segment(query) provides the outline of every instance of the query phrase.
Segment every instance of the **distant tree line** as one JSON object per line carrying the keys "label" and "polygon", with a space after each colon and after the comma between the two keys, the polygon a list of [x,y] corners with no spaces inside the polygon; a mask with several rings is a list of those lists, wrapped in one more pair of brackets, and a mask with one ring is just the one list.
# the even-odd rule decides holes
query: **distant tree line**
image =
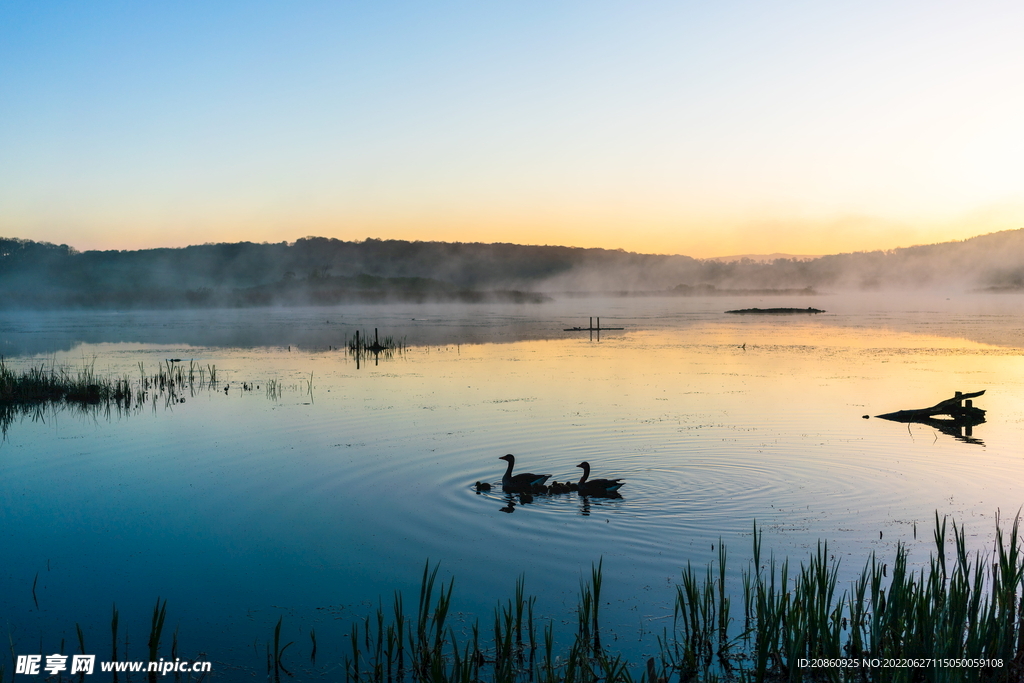
{"label": "distant tree line", "polygon": [[0,237],[0,308],[236,306],[394,300],[539,301],[542,293],[584,292],[651,293],[698,295],[739,290],[809,290],[813,291],[933,288],[1024,290],[1024,229],[983,235],[969,240],[883,251],[848,253],[810,259],[784,258],[765,263],[747,259],[725,262],[674,255],[639,254],[620,250],[502,244],[427,242],[371,239],[351,241],[309,236],[290,243],[226,243],[130,251],[78,251],[71,246]]}

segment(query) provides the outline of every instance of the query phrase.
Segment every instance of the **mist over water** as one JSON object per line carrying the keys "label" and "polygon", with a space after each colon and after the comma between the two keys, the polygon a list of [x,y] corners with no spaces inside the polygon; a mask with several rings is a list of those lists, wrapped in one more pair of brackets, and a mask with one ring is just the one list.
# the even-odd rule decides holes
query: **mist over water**
{"label": "mist over water", "polygon": [[[61,360],[80,361],[79,345],[129,343],[220,348],[296,347],[310,352],[340,346],[358,330],[365,332],[375,327],[414,346],[510,342],[534,339],[564,339],[564,328],[590,325],[590,318],[603,317],[605,327],[629,325],[631,330],[681,328],[708,321],[750,326],[751,320],[735,321],[722,313],[730,309],[786,306],[823,309],[827,312],[816,318],[816,326],[854,327],[933,334],[1004,346],[1018,347],[1024,339],[1024,328],[1018,323],[1023,299],[1017,294],[883,292],[834,294],[795,297],[773,296],[660,297],[656,296],[582,296],[529,304],[405,304],[138,311],[0,311],[0,354],[9,359],[56,354]],[[777,324],[792,325],[792,321],[776,320]]]}
{"label": "mist over water", "polygon": [[[732,578],[747,564],[754,521],[765,531],[765,550],[798,563],[821,538],[842,561],[841,582],[860,569],[871,552],[892,557],[899,541],[912,547],[911,561],[926,561],[935,511],[966,523],[972,549],[989,547],[997,509],[1009,522],[1024,502],[1024,301],[1013,295],[876,296],[572,299],[534,305],[441,305],[112,313],[0,313],[0,348],[10,366],[93,363],[98,372],[133,375],[175,358],[217,368],[220,387],[188,394],[186,402],[119,417],[52,409],[14,423],[0,447],[0,497],[8,559],[0,576],[0,601],[20,650],[54,647],[81,622],[88,643],[109,632],[110,604],[116,601],[138,643],[156,595],[166,598],[185,650],[210,652],[211,659],[260,671],[252,643],[269,637],[279,616],[300,635],[315,626],[324,662],[343,647],[348,626],[401,588],[412,601],[427,557],[456,579],[455,610],[486,623],[523,572],[540,615],[571,622],[581,573],[604,558],[605,625],[614,647],[636,660],[665,625],[681,567],[711,562],[721,541],[728,547]],[[574,494],[520,500],[495,490],[477,494],[474,481],[499,482],[508,452],[517,454],[517,469],[548,473],[560,481],[579,478],[578,462],[589,460],[596,476],[625,478],[621,500],[582,499]],[[861,417],[928,405],[959,392],[986,390],[975,404],[989,411],[970,442],[925,427]],[[375,328],[410,345],[390,359],[355,359],[342,348],[347,336]],[[771,317],[726,315],[728,309],[774,306],[824,308],[826,314]],[[623,332],[564,332],[600,314],[602,327],[624,327]],[[283,388],[274,398],[265,389],[272,379]],[[39,610],[30,589],[37,572]]]}
{"label": "mist over water", "polygon": [[656,295],[870,292],[911,293],[1024,292],[1024,230],[1007,230],[965,240],[889,250],[770,260],[702,260],[683,255],[647,254],[617,250],[510,244],[456,243],[368,239],[358,243],[314,236],[276,244],[263,243],[206,244],[177,249],[78,252],[71,246],[0,237],[0,309],[119,310],[249,308],[253,307],[447,302],[470,303],[536,303],[577,293]]}

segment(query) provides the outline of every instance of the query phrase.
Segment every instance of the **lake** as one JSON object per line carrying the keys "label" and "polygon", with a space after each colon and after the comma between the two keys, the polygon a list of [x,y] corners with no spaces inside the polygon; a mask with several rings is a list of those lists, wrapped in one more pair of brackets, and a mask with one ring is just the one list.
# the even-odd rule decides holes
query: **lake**
{"label": "lake", "polygon": [[[396,589],[414,606],[425,562],[440,563],[439,577],[455,580],[456,625],[492,621],[495,604],[512,597],[518,576],[537,599],[536,614],[571,632],[581,577],[603,561],[603,622],[609,645],[637,662],[671,620],[675,587],[687,562],[701,569],[727,547],[731,581],[749,562],[754,523],[763,531],[763,551],[799,564],[823,539],[840,562],[843,587],[873,553],[890,558],[899,542],[910,546],[912,562],[927,561],[936,512],[965,525],[972,550],[990,549],[997,515],[1009,525],[1024,503],[1024,300],[1014,295],[898,295],[877,293],[853,297],[565,298],[539,305],[401,306],[191,311],[0,313],[0,351],[9,367],[91,366],[99,375],[141,377],[175,358],[217,371],[217,387],[190,387],[180,402],[157,401],[127,413],[53,407],[12,421],[0,446],[0,514],[5,561],[0,569],[0,608],[17,653],[77,651],[76,623],[83,629],[86,650],[109,655],[111,606],[116,602],[133,655],[142,658],[156,597],[168,603],[164,651],[177,628],[180,653],[207,653],[222,680],[263,675],[266,645],[279,619],[298,678],[335,678],[351,624],[390,604]],[[499,490],[506,452],[516,454],[518,469],[575,481],[582,459],[593,464],[593,476],[625,478],[620,499],[538,494],[531,501]],[[987,420],[968,435],[873,417],[979,390]],[[354,358],[343,346],[356,330],[372,335],[375,328],[408,344],[391,358]],[[825,314],[735,317],[729,308],[814,305]],[[594,316],[623,331],[565,332]],[[317,629],[318,658],[309,664],[310,628]],[[476,481],[496,483],[490,492],[476,492]]]}

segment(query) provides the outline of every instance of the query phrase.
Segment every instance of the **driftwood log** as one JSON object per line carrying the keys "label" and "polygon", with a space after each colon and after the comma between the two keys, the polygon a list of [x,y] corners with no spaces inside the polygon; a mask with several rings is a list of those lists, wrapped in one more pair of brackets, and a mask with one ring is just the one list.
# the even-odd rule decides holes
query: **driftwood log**
{"label": "driftwood log", "polygon": [[957,391],[955,396],[940,402],[928,408],[907,410],[902,410],[877,416],[878,418],[902,422],[914,422],[930,418],[939,415],[947,415],[953,419],[976,423],[984,422],[985,410],[974,407],[971,400],[984,394],[984,390],[965,394]]}
{"label": "driftwood log", "polygon": [[983,445],[982,441],[973,436],[973,427],[984,424],[986,411],[973,406],[972,399],[984,394],[985,390],[964,394],[957,392],[955,396],[940,402],[931,407],[913,410],[904,410],[876,416],[879,418],[904,423],[913,423],[926,425],[966,443]]}

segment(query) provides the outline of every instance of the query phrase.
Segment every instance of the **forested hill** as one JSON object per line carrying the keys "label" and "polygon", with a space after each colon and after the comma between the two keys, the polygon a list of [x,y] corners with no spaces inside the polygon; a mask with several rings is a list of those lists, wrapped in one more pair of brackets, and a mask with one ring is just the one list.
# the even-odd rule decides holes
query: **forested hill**
{"label": "forested hill", "polygon": [[698,260],[686,256],[641,254],[615,250],[505,244],[421,242],[367,239],[358,243],[315,237],[279,244],[234,243],[132,251],[78,251],[70,246],[0,238],[0,307],[243,305],[334,303],[351,300],[540,300],[536,294],[573,291],[706,293],[731,289],[815,289],[819,291],[936,288],[950,289],[1024,288],[1024,229],[995,233],[961,241],[883,251],[842,254],[810,259],[779,259],[772,262]]}

